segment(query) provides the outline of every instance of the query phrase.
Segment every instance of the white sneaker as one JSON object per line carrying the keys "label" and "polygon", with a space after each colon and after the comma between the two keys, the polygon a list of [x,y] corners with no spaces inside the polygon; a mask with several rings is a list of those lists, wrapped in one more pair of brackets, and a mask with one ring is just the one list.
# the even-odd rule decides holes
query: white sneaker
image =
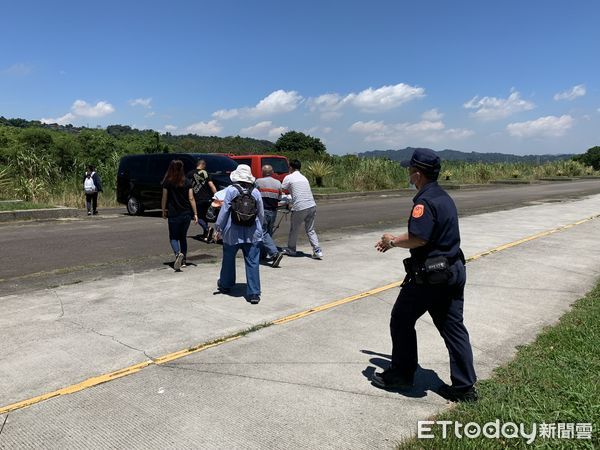
{"label": "white sneaker", "polygon": [[322,249],[318,248],[314,250],[312,256],[313,259],[322,259],[323,255]]}
{"label": "white sneaker", "polygon": [[177,254],[176,257],[174,264],[174,269],[175,271],[179,271],[181,268],[183,262],[184,256],[181,252]]}

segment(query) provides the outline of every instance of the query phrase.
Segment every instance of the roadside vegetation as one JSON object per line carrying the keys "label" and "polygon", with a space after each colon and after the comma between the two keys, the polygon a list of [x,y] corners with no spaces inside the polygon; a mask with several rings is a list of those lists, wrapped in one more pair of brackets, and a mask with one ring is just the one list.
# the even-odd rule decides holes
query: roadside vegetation
{"label": "roadside vegetation", "polygon": [[[293,130],[284,134],[275,143],[237,136],[224,138],[189,135],[175,136],[168,133],[160,134],[152,130],[136,130],[127,126],[115,125],[102,129],[79,128],[71,126],[44,125],[40,122],[0,118],[0,200],[16,199],[36,204],[84,207],[82,181],[86,166],[93,163],[102,177],[104,190],[100,200],[103,207],[116,206],[115,184],[119,161],[123,155],[139,153],[177,152],[243,154],[252,153],[275,153],[302,160],[304,172],[312,182],[316,192],[363,191],[407,188],[407,173],[397,162],[382,158],[365,158],[352,155],[339,156],[327,154],[325,145],[317,138]],[[574,160],[562,160],[539,165],[524,163],[496,163],[492,164],[448,161],[443,163],[441,182],[451,184],[485,184],[497,179],[535,180],[547,177],[567,177],[600,176],[600,147],[596,147]]]}
{"label": "roadside vegetation", "polygon": [[[440,428],[434,428],[434,439],[412,439],[399,445],[398,449],[436,449],[447,448],[458,449],[557,448],[578,448],[587,449],[600,448],[600,384],[598,380],[600,367],[600,283],[587,296],[577,301],[569,312],[564,315],[556,325],[546,328],[532,344],[520,347],[513,361],[495,370],[492,378],[478,382],[480,399],[477,403],[461,404],[429,420],[447,420],[466,424],[472,421],[480,425],[499,420],[501,424],[509,422],[525,424],[528,434],[533,423],[542,424],[592,424],[591,439],[582,439],[575,425],[572,438],[559,437],[559,425],[555,425],[555,439],[539,437],[528,446],[524,438],[499,439],[455,437],[452,431],[447,439],[442,439]],[[570,434],[569,426],[563,426],[564,432]]]}

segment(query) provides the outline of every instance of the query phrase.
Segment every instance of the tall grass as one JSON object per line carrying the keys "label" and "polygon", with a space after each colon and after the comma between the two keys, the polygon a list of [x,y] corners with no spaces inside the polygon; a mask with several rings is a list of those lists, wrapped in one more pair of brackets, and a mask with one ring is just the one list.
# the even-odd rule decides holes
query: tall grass
{"label": "tall grass", "polygon": [[[65,173],[53,165],[51,161],[32,148],[22,148],[13,155],[8,166],[0,167],[0,199],[19,199],[27,201],[82,208],[86,205],[83,190],[83,179],[86,167],[83,163],[75,160],[69,173]],[[336,191],[368,191],[403,188],[408,186],[408,171],[397,162],[379,158],[362,158],[352,155],[330,156],[318,159],[302,161],[305,174],[309,177],[312,183]],[[540,165],[523,163],[497,163],[491,164],[447,161],[442,164],[440,182],[476,184],[485,184],[494,180],[513,178],[532,180],[548,177],[566,176],[571,177],[590,175],[600,176],[600,172],[573,160],[563,160]],[[100,204],[104,207],[118,206],[116,199],[116,179],[120,155],[115,151],[96,168],[103,181],[103,192],[100,197]]]}
{"label": "tall grass", "polygon": [[[21,148],[9,159],[9,165],[0,169],[0,199],[18,199],[35,203],[44,203],[81,208],[85,207],[85,196],[83,190],[83,179],[86,167],[82,162],[74,161],[71,173],[64,173],[57,167],[42,153],[36,152],[34,148]],[[119,155],[115,152],[101,165],[97,167],[97,172],[102,176],[104,192],[100,196],[101,206],[117,206],[116,197],[116,177],[119,161]]]}

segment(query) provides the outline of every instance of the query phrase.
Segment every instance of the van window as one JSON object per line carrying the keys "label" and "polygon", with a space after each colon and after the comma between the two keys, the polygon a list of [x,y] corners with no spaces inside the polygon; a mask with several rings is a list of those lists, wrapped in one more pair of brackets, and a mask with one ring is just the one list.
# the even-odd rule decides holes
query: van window
{"label": "van window", "polygon": [[148,175],[153,178],[162,180],[166,173],[170,163],[174,158],[167,155],[152,155],[148,157]]}
{"label": "van window", "polygon": [[207,171],[212,174],[229,174],[237,168],[238,162],[228,157],[220,155],[204,155],[200,157],[205,160],[206,164]]}
{"label": "van window", "polygon": [[145,157],[133,156],[135,157],[126,157],[122,159],[119,171],[120,174],[130,176],[137,177],[145,174],[147,161]]}
{"label": "van window", "polygon": [[265,165],[271,165],[273,169],[274,173],[281,174],[289,172],[289,168],[287,160],[283,158],[269,157],[263,157],[261,163],[261,167]]}
{"label": "van window", "polygon": [[239,164],[244,164],[249,166],[252,167],[251,160],[251,158],[236,158],[235,161]]}

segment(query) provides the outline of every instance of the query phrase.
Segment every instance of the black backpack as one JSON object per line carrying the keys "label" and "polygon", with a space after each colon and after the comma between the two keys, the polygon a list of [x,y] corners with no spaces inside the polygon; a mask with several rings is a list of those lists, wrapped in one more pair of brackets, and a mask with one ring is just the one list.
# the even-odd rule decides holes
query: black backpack
{"label": "black backpack", "polygon": [[231,185],[238,190],[239,194],[232,200],[231,207],[231,213],[232,223],[243,226],[250,226],[254,225],[258,210],[256,199],[251,195],[254,187],[250,186],[247,190],[237,184]]}

